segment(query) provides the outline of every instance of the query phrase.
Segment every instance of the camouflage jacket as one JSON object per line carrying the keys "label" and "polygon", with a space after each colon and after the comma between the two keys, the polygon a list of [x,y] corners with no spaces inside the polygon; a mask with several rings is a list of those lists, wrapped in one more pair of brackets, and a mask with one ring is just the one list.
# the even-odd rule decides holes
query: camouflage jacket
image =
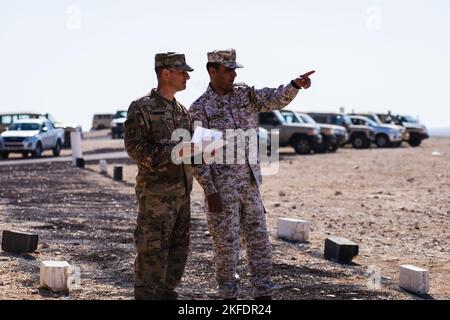
{"label": "camouflage jacket", "polygon": [[180,196],[189,195],[192,189],[193,172],[191,165],[174,165],[171,160],[172,148],[179,143],[170,139],[175,129],[182,128],[193,132],[189,114],[183,105],[176,101],[170,102],[159,95],[156,90],[152,90],[150,94],[131,103],[129,107],[124,129],[125,136],[124,140],[126,151],[131,158],[137,162],[138,172],[136,179],[136,193],[138,197],[148,194],[164,196]]}
{"label": "camouflage jacket", "polygon": [[[225,133],[226,129],[240,129],[245,130],[252,129],[259,130],[258,113],[266,111],[281,109],[287,106],[296,96],[299,91],[290,84],[276,88],[270,88],[256,89],[243,84],[236,84],[232,92],[229,94],[222,96],[216,94],[210,85],[206,92],[192,104],[189,111],[193,122],[201,121],[203,127],[213,129],[219,130]],[[262,183],[261,170],[259,164],[247,164],[213,164],[209,165],[205,164],[194,166],[194,175],[203,188],[207,195],[217,192],[215,180],[224,176],[228,176],[236,181],[241,177],[246,177],[248,172],[253,176],[258,186]]]}

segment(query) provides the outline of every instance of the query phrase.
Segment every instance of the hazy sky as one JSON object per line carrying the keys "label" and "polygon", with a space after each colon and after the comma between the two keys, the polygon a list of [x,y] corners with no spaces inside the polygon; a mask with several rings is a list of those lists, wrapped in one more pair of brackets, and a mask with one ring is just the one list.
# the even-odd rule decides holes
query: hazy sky
{"label": "hazy sky", "polygon": [[238,70],[238,81],[261,87],[286,83],[301,73],[315,69],[312,89],[300,93],[289,107],[301,110],[325,110],[336,111],[344,105],[347,111],[384,111],[390,109],[396,112],[419,115],[421,120],[430,127],[450,126],[450,91],[447,87],[450,73],[450,0],[419,1],[403,0],[357,0],[327,1],[273,0],[207,1],[93,0],[67,1],[63,0],[21,1],[0,0],[0,112],[26,110],[52,113],[58,120],[82,124],[84,130],[90,129],[93,113],[113,113],[118,109],[127,109],[131,101],[146,94],[156,83],[154,72],[154,56],[156,52],[177,51],[186,53],[188,62],[194,69],[186,91],[177,94],[177,98],[188,107],[206,89],[208,78],[205,68],[207,51],[232,47],[237,50],[238,60],[246,68]]}

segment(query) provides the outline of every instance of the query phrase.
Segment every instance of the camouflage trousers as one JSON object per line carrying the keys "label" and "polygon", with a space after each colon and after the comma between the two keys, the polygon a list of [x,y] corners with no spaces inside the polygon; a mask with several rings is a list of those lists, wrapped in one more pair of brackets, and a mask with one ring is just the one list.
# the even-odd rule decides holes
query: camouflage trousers
{"label": "camouflage trousers", "polygon": [[224,208],[222,213],[211,213],[207,210],[208,227],[213,239],[214,260],[216,272],[216,278],[218,285],[218,292],[221,298],[225,299],[237,297],[239,292],[239,278],[236,271],[239,258],[240,242],[240,234],[242,234],[245,245],[250,275],[250,280],[253,290],[254,297],[271,295],[273,286],[271,278],[272,266],[272,252],[267,231],[265,217],[265,211],[258,188],[252,177],[241,181],[231,180],[215,181],[216,186],[221,197]]}
{"label": "camouflage trousers", "polygon": [[190,195],[182,197],[166,197],[146,195],[139,202],[139,210],[134,237],[137,253],[135,261],[134,291],[136,299],[177,299],[175,289],[181,280],[186,264],[189,249],[190,227]]}

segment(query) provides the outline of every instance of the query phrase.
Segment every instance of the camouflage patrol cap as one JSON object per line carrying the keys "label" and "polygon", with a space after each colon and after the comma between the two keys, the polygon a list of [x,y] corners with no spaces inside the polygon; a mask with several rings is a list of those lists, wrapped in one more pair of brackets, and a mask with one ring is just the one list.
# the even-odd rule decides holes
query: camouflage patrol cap
{"label": "camouflage patrol cap", "polygon": [[180,53],[170,52],[166,52],[168,53],[159,53],[155,55],[155,68],[161,68],[159,67],[170,68],[174,68],[183,71],[188,71],[190,72],[195,70],[190,67],[190,66],[186,64],[185,55]]}
{"label": "camouflage patrol cap", "polygon": [[242,68],[244,67],[240,64],[236,62],[236,51],[233,49],[228,49],[226,50],[218,50],[211,52],[208,53],[208,62],[211,63],[218,63],[223,65],[226,67],[234,69],[238,68]]}

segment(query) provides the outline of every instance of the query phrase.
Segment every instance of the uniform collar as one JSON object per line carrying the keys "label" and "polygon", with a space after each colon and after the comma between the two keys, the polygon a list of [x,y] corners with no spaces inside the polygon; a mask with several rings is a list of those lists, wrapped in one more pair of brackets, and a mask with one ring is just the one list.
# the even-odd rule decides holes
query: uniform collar
{"label": "uniform collar", "polygon": [[159,94],[156,89],[152,89],[150,95],[150,97],[155,98],[158,103],[158,105],[160,105],[164,107],[172,110],[177,104],[175,97],[172,101],[168,100]]}
{"label": "uniform collar", "polygon": [[207,92],[208,96],[214,99],[220,100],[224,100],[228,101],[230,99],[230,95],[234,92],[234,88],[233,91],[225,95],[218,95],[213,89],[210,82],[209,86],[208,84]]}

